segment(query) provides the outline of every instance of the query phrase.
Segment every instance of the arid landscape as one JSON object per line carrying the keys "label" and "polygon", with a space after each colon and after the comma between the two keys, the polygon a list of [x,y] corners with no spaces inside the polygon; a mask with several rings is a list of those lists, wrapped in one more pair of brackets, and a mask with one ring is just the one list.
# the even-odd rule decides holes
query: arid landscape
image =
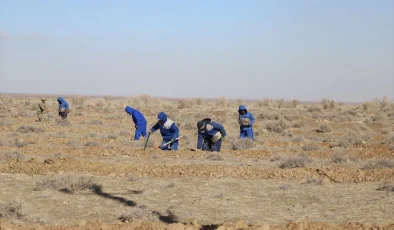
{"label": "arid landscape", "polygon": [[[144,95],[126,98],[64,96],[70,105],[71,111],[67,120],[58,119],[56,97],[47,97],[47,105],[50,111],[48,121],[36,122],[36,107],[40,100],[40,96],[1,95],[0,103],[0,229],[170,229],[174,230],[197,229],[394,229],[394,102],[385,97],[358,104],[344,104],[326,99],[313,103],[267,99],[253,101],[231,100],[220,98],[213,100],[192,99],[188,100],[160,99]],[[148,129],[156,122],[158,113],[164,111],[177,123],[182,136],[179,151],[161,151],[154,148],[162,139],[157,131],[151,136],[147,149],[143,151],[144,139],[133,141],[134,125],[131,118],[123,111],[126,105],[140,110],[148,120]],[[225,139],[220,153],[192,151],[197,141],[196,121],[208,117],[224,125],[228,135]],[[255,141],[239,140],[238,107],[242,103],[255,115]]]}

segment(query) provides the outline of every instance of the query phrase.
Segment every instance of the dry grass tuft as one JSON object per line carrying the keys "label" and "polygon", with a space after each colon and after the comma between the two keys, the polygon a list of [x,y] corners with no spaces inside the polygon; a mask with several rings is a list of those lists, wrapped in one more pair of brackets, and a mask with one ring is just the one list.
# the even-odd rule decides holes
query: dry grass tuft
{"label": "dry grass tuft", "polygon": [[56,125],[65,126],[70,126],[71,124],[71,122],[69,120],[65,119],[56,119]]}
{"label": "dry grass tuft", "polygon": [[224,160],[222,156],[215,154],[211,154],[207,156],[208,161],[209,160],[216,161],[220,161]]}
{"label": "dry grass tuft", "polygon": [[90,189],[94,184],[91,177],[83,176],[69,175],[65,175],[63,176],[51,176],[39,182],[37,182],[35,190],[38,191],[48,189],[66,192],[72,193],[76,192]]}
{"label": "dry grass tuft", "polygon": [[281,120],[272,122],[266,124],[266,129],[270,132],[283,133],[286,129],[290,128],[290,124],[288,122],[283,120]]}
{"label": "dry grass tuft", "polygon": [[319,186],[324,184],[324,182],[322,178],[308,178],[305,183],[305,184],[315,186]]}
{"label": "dry grass tuft", "polygon": [[41,133],[45,131],[43,129],[30,126],[23,125],[19,127],[16,131],[20,133],[32,133],[36,132],[37,133]]}
{"label": "dry grass tuft", "polygon": [[317,130],[316,128],[316,132],[323,133],[328,133],[332,131],[332,129],[326,124],[322,124]]}
{"label": "dry grass tuft", "polygon": [[368,169],[385,168],[394,168],[394,161],[390,159],[379,159],[381,160],[371,161],[369,162],[362,167],[362,169]]}
{"label": "dry grass tuft", "polygon": [[334,109],[335,107],[335,102],[334,100],[326,99],[322,99],[321,102],[322,103],[320,103],[324,110],[330,109]]}
{"label": "dry grass tuft", "polygon": [[301,168],[305,166],[307,162],[308,163],[311,162],[310,157],[304,154],[302,154],[297,156],[296,156],[285,159],[284,158],[283,162],[278,166],[283,169],[284,168]]}
{"label": "dry grass tuft", "polygon": [[149,222],[158,222],[160,216],[155,212],[153,212],[146,208],[146,206],[142,205],[138,205],[140,206],[133,207],[128,209],[126,213],[120,216],[118,219],[123,222],[135,220],[137,220]]}
{"label": "dry grass tuft", "polygon": [[5,203],[0,203],[0,219],[14,219],[18,220],[22,219],[24,215],[22,212],[22,205],[18,202],[9,202]]}
{"label": "dry grass tuft", "polygon": [[309,143],[303,146],[302,147],[303,150],[306,151],[316,151],[320,149],[321,148],[317,145],[313,143]]}
{"label": "dry grass tuft", "polygon": [[394,192],[394,183],[392,182],[385,182],[381,184],[380,184],[377,190],[383,191]]}
{"label": "dry grass tuft", "polygon": [[256,147],[256,143],[252,140],[248,138],[244,138],[246,139],[238,139],[231,142],[232,148],[234,150],[245,150],[250,149]]}
{"label": "dry grass tuft", "polygon": [[14,160],[23,161],[25,158],[24,154],[17,152],[8,152],[4,153],[0,153],[0,160]]}

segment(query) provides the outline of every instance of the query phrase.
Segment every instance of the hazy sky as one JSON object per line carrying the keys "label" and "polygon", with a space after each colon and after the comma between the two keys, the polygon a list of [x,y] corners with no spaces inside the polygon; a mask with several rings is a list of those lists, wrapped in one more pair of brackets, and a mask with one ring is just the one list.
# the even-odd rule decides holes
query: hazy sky
{"label": "hazy sky", "polygon": [[126,95],[148,94],[163,97],[223,97],[248,99],[277,98],[307,100],[319,100],[324,97],[347,102],[358,102],[384,96],[394,98],[394,0],[328,0],[324,1],[306,0],[235,1],[223,0],[178,1],[62,0],[0,0],[0,92],[73,94]]}

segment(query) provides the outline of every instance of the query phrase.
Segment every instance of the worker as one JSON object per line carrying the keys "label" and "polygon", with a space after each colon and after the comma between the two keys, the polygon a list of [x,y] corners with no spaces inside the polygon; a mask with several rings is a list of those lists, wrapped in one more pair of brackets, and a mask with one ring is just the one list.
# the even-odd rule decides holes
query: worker
{"label": "worker", "polygon": [[254,136],[253,129],[252,127],[255,121],[255,119],[252,113],[248,111],[244,105],[240,105],[238,110],[239,116],[238,122],[240,126],[240,139],[249,138],[253,140],[254,140]]}
{"label": "worker", "polygon": [[[162,136],[162,142],[160,146],[164,146],[163,147],[159,147],[163,150],[178,150],[178,142],[177,138],[179,137],[179,130],[174,121],[170,120],[164,112],[160,112],[158,115],[158,122],[150,129],[149,134],[150,134],[154,132],[159,129]],[[169,143],[171,143],[165,146],[162,145]]]}
{"label": "worker", "polygon": [[69,105],[62,97],[58,97],[57,101],[59,105],[59,116],[60,116],[64,119],[68,118],[67,117],[68,112],[69,114]]}
{"label": "worker", "polygon": [[146,133],[147,127],[147,121],[144,116],[141,112],[135,109],[128,106],[126,106],[125,111],[127,113],[131,116],[134,123],[136,129],[134,137],[134,140],[139,140],[140,136],[142,136],[145,138],[147,135],[147,131]]}
{"label": "worker", "polygon": [[47,109],[45,101],[46,101],[46,98],[42,97],[40,102],[37,106],[37,115],[38,119],[37,122],[39,122],[44,120],[44,113],[45,111],[48,115],[49,117],[48,109]]}
{"label": "worker", "polygon": [[209,118],[206,118],[202,120],[197,122],[198,136],[197,148],[198,150],[207,151],[211,151],[220,152],[222,142],[226,134],[225,128],[220,124],[213,121]]}

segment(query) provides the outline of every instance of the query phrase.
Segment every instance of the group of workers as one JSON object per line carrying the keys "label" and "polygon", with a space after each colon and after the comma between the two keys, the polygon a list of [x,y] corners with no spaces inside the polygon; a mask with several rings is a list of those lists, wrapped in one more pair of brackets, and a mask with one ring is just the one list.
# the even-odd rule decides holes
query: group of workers
{"label": "group of workers", "polygon": [[[148,138],[150,134],[160,129],[160,131],[162,138],[162,142],[159,149],[166,150],[178,150],[179,138],[179,129],[173,120],[169,119],[164,112],[160,112],[157,117],[157,123],[151,127],[147,133],[147,120],[141,112],[127,105],[124,111],[131,116],[135,126],[136,131],[135,132],[134,140],[139,140],[141,136],[145,138]],[[197,122],[198,137],[197,150],[208,151],[213,151],[220,152],[222,142],[226,135],[226,131],[223,125],[216,122],[209,118],[205,118]],[[240,127],[240,138],[247,138],[254,139],[253,126],[255,119],[252,113],[248,111],[244,105],[240,105],[238,112],[239,115],[238,120]],[[61,97],[57,97],[58,107],[58,114],[62,119],[66,119],[69,112],[69,104]],[[44,121],[44,112],[49,113],[45,103],[46,99],[41,97],[41,101],[37,107],[37,111],[38,121]]]}
{"label": "group of workers", "polygon": [[[175,122],[168,118],[164,112],[160,112],[157,117],[157,123],[147,132],[147,121],[141,112],[126,105],[125,112],[131,116],[136,129],[135,133],[134,140],[139,140],[142,135],[145,139],[152,133],[159,129],[162,137],[162,142],[160,146],[161,150],[178,150],[179,129],[175,123]],[[220,152],[222,142],[226,135],[226,131],[223,125],[216,122],[209,118],[205,118],[197,122],[198,139],[197,144],[197,150]],[[240,138],[247,138],[254,139],[253,126],[255,119],[252,113],[248,111],[245,106],[241,105],[238,111],[239,115],[238,122],[240,126]]]}

